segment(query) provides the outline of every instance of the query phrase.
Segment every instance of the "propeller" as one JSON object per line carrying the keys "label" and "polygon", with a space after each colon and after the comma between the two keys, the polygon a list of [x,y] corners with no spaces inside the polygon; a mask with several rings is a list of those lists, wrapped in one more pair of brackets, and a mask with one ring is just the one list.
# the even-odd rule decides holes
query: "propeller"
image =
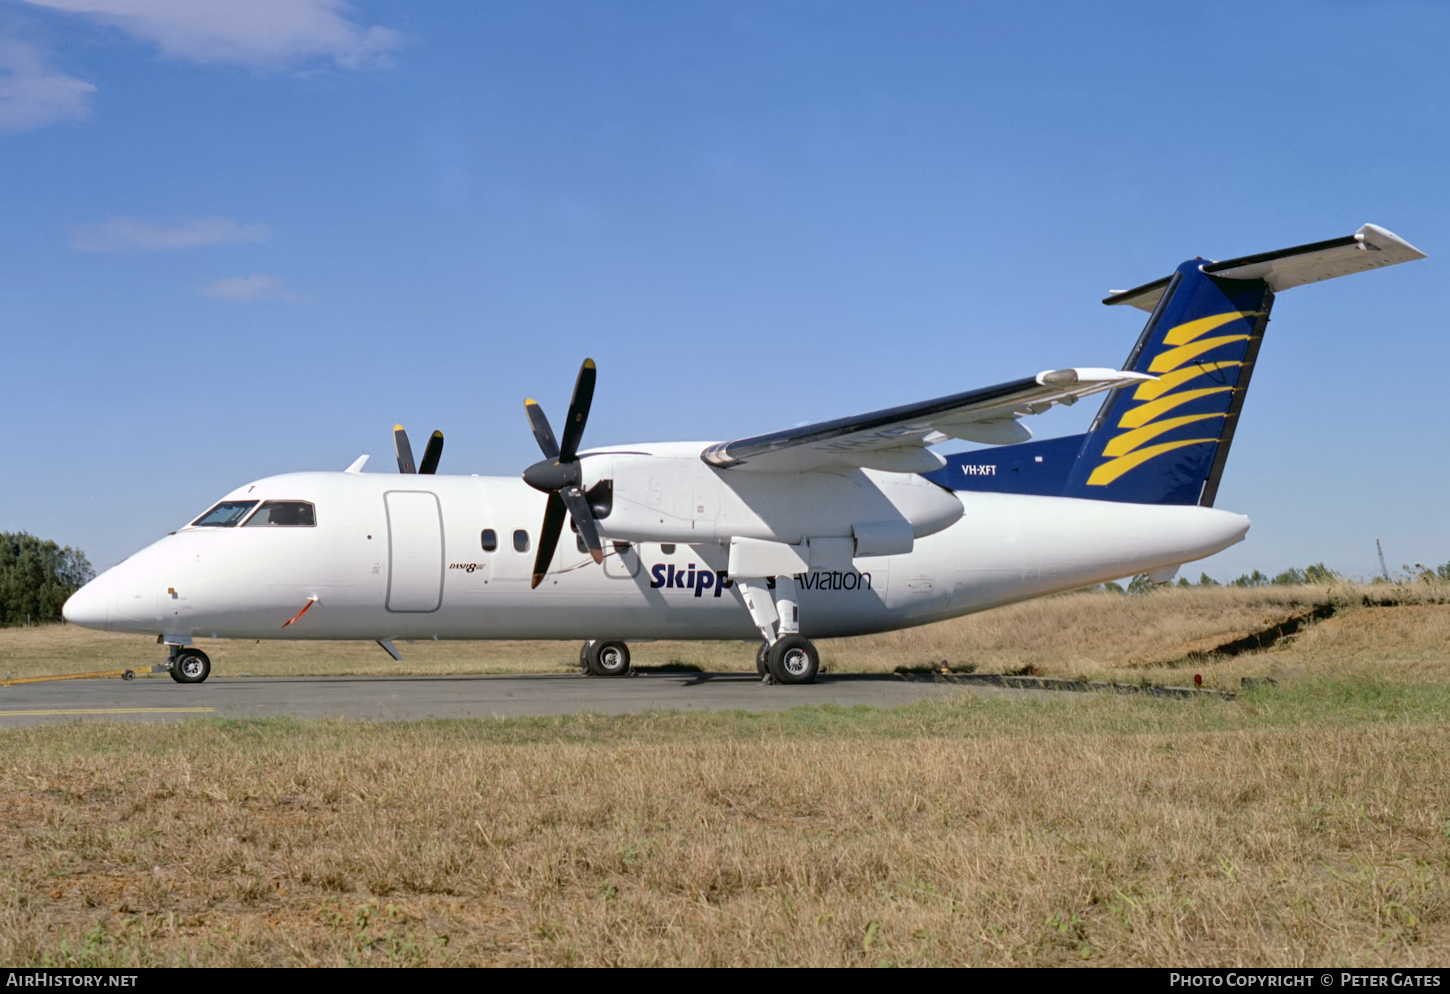
{"label": "propeller", "polygon": [[394,444],[400,473],[432,475],[436,473],[443,447],[443,434],[439,431],[433,432],[426,446],[421,464],[415,467],[412,451],[406,432],[400,424],[394,427]]}
{"label": "propeller", "polygon": [[536,588],[543,579],[553,558],[562,529],[565,511],[570,515],[591,556],[596,563],[603,563],[603,549],[591,509],[582,488],[582,473],[577,453],[587,419],[595,387],[596,367],[593,359],[586,359],[580,369],[569,408],[561,444],[557,442],[547,419],[539,404],[531,399],[525,400],[525,410],[533,433],[545,458],[527,468],[522,475],[523,481],[548,496],[531,582],[531,589]]}
{"label": "propeller", "polygon": [[440,460],[443,447],[443,435],[441,431],[434,431],[431,435],[418,470],[419,474],[430,475],[435,474]]}

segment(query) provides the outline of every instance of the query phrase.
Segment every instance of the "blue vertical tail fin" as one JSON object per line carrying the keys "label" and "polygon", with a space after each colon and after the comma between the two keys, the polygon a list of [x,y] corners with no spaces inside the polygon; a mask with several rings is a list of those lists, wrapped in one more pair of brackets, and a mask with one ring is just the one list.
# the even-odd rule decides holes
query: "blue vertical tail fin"
{"label": "blue vertical tail fin", "polygon": [[1059,495],[1139,503],[1212,505],[1275,297],[1263,280],[1229,280],[1207,274],[1195,260],[1184,264],[1172,275],[1125,368],[1159,378],[1109,394],[1089,431]]}
{"label": "blue vertical tail fin", "polygon": [[1152,312],[1123,369],[1154,375],[1155,380],[1111,391],[1085,434],[997,447],[947,457],[947,465],[927,477],[954,490],[1034,494],[1138,503],[1213,506],[1277,290],[1424,257],[1418,250],[1386,230],[1367,224],[1352,236],[1216,263],[1196,259],[1182,264],[1170,277],[1107,297],[1104,304],[1129,304]]}

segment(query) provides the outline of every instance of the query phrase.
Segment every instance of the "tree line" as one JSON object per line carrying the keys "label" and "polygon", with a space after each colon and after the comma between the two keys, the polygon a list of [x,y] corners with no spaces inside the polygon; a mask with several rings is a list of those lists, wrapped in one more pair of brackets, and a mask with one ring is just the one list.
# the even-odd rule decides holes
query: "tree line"
{"label": "tree line", "polygon": [[[1331,585],[1345,580],[1343,575],[1320,562],[1301,568],[1292,567],[1272,577],[1256,569],[1233,580],[1221,583],[1202,571],[1197,584],[1182,576],[1175,583],[1155,584],[1146,573],[1131,578],[1126,588],[1122,584],[1111,582],[1082,589],[1086,591],[1139,594],[1169,586],[1184,588],[1197,587],[1236,587],[1245,588],[1275,586]],[[1399,582],[1442,584],[1450,583],[1450,562],[1430,567],[1419,564],[1403,567],[1402,581],[1394,581],[1387,577],[1375,577],[1367,582],[1373,584]]]}
{"label": "tree line", "polygon": [[24,532],[0,534],[0,627],[62,621],[61,609],[67,598],[92,578],[96,573],[81,550],[59,545]]}

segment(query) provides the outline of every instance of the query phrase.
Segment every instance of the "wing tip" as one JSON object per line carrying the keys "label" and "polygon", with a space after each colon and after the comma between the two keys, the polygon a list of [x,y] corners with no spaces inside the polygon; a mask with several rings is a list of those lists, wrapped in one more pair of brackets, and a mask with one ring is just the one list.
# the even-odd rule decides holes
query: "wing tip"
{"label": "wing tip", "polygon": [[1377,224],[1365,223],[1354,234],[1379,249],[1393,248],[1405,257],[1402,261],[1415,261],[1429,257],[1425,253],[1393,232]]}

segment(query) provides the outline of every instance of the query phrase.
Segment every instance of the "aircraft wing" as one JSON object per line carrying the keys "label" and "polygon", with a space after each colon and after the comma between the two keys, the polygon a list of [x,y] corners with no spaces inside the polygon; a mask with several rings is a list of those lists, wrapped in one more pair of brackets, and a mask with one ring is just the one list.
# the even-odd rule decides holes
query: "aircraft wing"
{"label": "aircraft wing", "polygon": [[1032,433],[1016,420],[1026,415],[1042,413],[1057,404],[1072,404],[1079,398],[1156,376],[1110,369],[1080,368],[1045,371],[1034,377],[903,406],[713,445],[701,455],[705,462],[717,468],[763,472],[803,472],[834,467],[856,467],[898,472],[929,472],[945,465],[945,460],[927,447],[954,438],[993,444],[1006,444],[1028,440]]}

